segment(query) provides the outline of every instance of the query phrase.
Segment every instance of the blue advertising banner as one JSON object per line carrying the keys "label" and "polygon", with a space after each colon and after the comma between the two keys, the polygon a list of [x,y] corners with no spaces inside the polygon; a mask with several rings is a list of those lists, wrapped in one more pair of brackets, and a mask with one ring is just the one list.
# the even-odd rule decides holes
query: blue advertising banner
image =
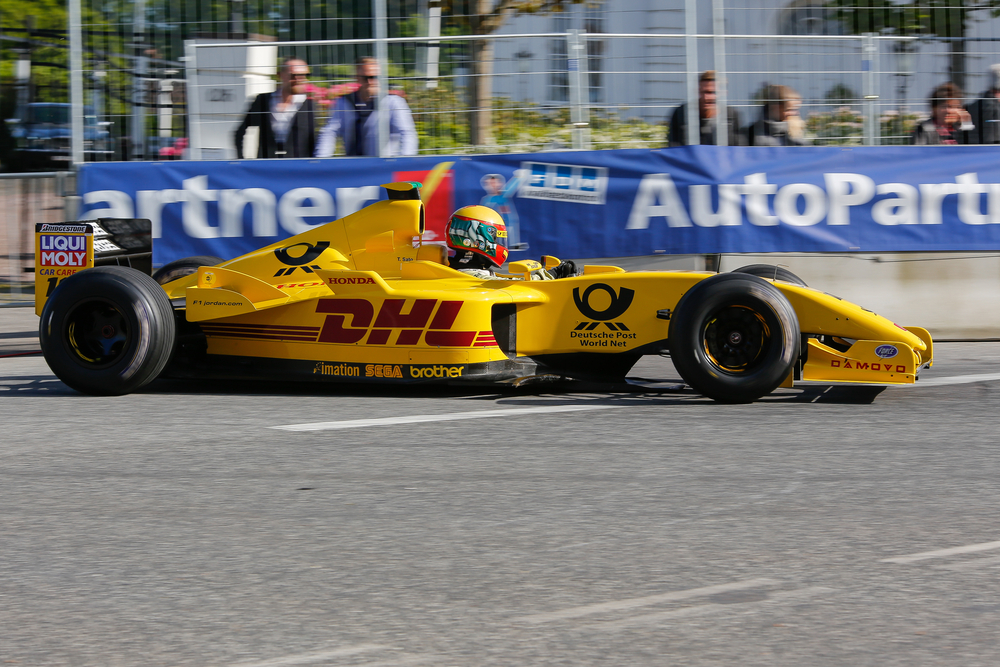
{"label": "blue advertising banner", "polygon": [[1000,149],[991,146],[726,148],[697,146],[658,150],[624,150],[449,157],[381,158],[337,158],[318,160],[248,160],[227,162],[89,163],[80,170],[81,218],[140,217],[152,220],[156,266],[189,255],[215,255],[228,259],[354,212],[385,195],[379,184],[401,180],[426,182],[428,230],[423,240],[440,243],[449,214],[460,206],[481,203],[499,211],[507,219],[513,259],[549,254],[567,258],[703,253],[959,251],[1000,250]]}

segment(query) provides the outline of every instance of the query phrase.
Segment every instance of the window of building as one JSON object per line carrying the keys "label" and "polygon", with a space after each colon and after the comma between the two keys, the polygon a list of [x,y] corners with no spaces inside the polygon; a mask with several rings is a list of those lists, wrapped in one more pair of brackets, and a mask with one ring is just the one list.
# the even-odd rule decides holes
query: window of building
{"label": "window of building", "polygon": [[[567,102],[569,98],[567,43],[565,38],[557,37],[550,40],[550,62],[549,99],[553,102]],[[553,32],[564,33],[571,29],[571,16],[566,12],[560,12],[553,17]]]}

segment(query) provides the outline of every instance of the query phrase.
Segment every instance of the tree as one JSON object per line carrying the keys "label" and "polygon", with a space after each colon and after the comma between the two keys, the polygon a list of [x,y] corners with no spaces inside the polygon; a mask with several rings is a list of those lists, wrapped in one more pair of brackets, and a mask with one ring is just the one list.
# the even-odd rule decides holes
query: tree
{"label": "tree", "polygon": [[966,37],[970,24],[977,19],[978,14],[988,12],[991,17],[1000,16],[1000,0],[831,0],[827,6],[835,10],[835,18],[841,22],[847,31],[854,34],[877,33],[889,35],[909,36],[948,42],[950,49],[949,75],[952,82],[964,89],[966,74]]}
{"label": "tree", "polygon": [[829,104],[837,106],[849,106],[858,102],[861,98],[856,91],[843,83],[836,83],[825,94],[825,99]]}
{"label": "tree", "polygon": [[[508,18],[521,14],[563,12],[568,4],[579,4],[583,0],[451,0],[442,6],[442,16],[447,18],[449,24],[464,28],[471,34],[485,36],[490,35],[499,30]],[[472,104],[470,130],[470,137],[472,145],[488,145],[492,143],[492,106],[493,40],[484,39],[472,41],[472,74],[470,88],[470,97]]]}

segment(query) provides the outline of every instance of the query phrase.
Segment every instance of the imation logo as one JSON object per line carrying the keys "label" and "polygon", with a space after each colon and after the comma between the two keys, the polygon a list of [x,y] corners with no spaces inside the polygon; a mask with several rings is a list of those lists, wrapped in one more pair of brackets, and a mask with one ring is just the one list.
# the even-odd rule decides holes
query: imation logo
{"label": "imation logo", "polygon": [[[585,330],[590,331],[598,327],[602,321],[610,331],[630,331],[624,323],[609,321],[622,316],[629,309],[634,297],[634,290],[622,287],[617,293],[610,285],[602,283],[596,283],[587,287],[581,295],[580,288],[574,288],[573,293],[574,301],[580,313],[592,321],[583,321],[576,327],[575,331]],[[596,291],[604,291],[610,298],[610,304],[602,310],[597,310],[590,305],[591,296]]]}

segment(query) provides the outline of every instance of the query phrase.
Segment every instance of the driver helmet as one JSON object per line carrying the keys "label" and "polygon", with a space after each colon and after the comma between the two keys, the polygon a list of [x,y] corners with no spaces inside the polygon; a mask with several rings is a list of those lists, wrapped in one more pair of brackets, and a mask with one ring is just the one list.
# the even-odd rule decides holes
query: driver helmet
{"label": "driver helmet", "polygon": [[447,245],[459,253],[467,251],[483,257],[496,267],[500,267],[506,260],[508,255],[506,226],[500,214],[490,208],[480,205],[473,205],[458,209],[450,218],[447,228]]}

